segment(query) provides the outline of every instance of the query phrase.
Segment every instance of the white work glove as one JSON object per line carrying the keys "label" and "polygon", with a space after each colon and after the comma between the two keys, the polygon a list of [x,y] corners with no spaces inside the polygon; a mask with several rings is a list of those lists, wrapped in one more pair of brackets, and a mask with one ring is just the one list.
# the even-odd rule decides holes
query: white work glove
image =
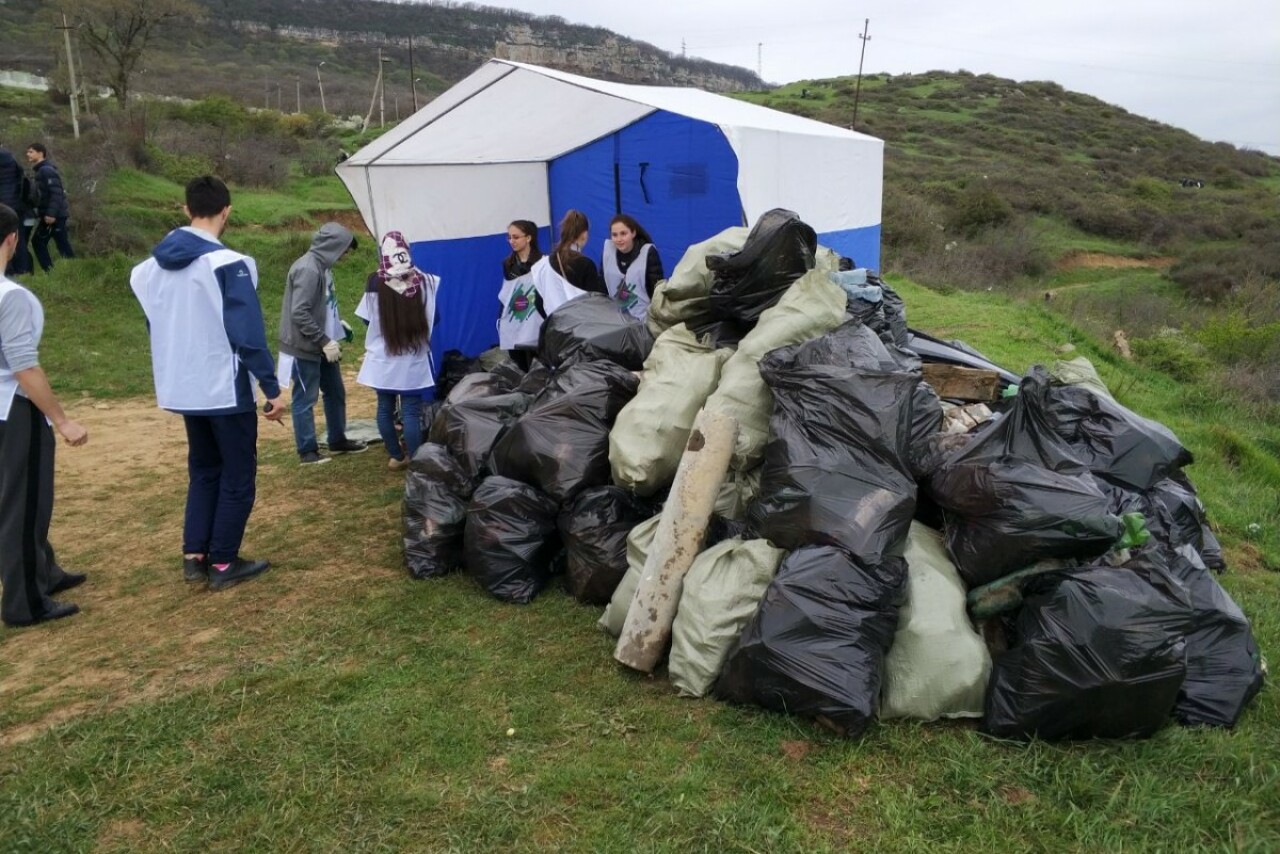
{"label": "white work glove", "polygon": [[329,340],[323,347],[322,352],[325,360],[331,363],[335,363],[339,361],[341,357],[341,349],[339,343],[334,340]]}
{"label": "white work glove", "polygon": [[354,332],[351,326],[345,321],[340,321],[340,324],[343,331],[343,341],[349,343],[354,340]]}

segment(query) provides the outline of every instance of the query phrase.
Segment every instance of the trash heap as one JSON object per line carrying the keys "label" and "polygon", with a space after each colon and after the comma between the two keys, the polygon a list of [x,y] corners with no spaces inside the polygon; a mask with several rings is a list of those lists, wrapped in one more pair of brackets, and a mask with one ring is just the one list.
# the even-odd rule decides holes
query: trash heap
{"label": "trash heap", "polygon": [[404,505],[405,561],[417,579],[463,571],[503,602],[527,603],[558,578],[581,603],[606,607],[599,625],[618,640],[614,658],[647,673],[663,664],[677,691],[800,715],[853,738],[877,718],[977,718],[986,734],[1017,739],[1140,738],[1168,723],[1232,727],[1261,685],[1265,668],[1245,616],[1213,576],[1226,565],[1185,471],[1193,457],[1169,430],[1120,406],[1083,358],[1015,376],[960,342],[943,342],[908,328],[903,300],[871,270],[848,269],[794,213],[775,209],[749,230],[735,227],[691,248],[654,295],[647,323],[636,322],[599,294],[573,299],[546,320],[533,369],[527,373],[492,353],[450,375],[452,386],[409,470]]}

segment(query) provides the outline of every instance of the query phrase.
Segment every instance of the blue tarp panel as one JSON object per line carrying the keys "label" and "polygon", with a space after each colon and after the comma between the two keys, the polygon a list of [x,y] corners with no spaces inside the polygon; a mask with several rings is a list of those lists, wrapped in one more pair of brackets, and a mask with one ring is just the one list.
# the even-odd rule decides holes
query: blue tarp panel
{"label": "blue tarp panel", "polygon": [[820,245],[830,248],[842,255],[853,259],[857,266],[880,270],[880,253],[881,225],[876,225],[859,228],[818,234],[818,241]]}
{"label": "blue tarp panel", "polygon": [[[499,311],[498,294],[502,284],[502,262],[510,253],[505,230],[497,234],[451,240],[418,242],[410,246],[415,266],[440,277],[441,285],[437,299],[439,326],[433,335],[431,347],[437,370],[442,366],[444,351],[457,349],[472,357],[497,344],[496,323]],[[550,232],[544,228],[539,230],[538,242],[544,250],[549,246]]]}
{"label": "blue tarp panel", "polygon": [[672,270],[689,245],[706,239],[725,228],[743,224],[741,204],[736,187],[738,160],[717,126],[660,110],[610,135],[553,161],[549,169],[551,214],[556,226],[566,211],[575,207],[587,214],[591,227],[586,254],[599,265],[603,243],[609,236],[608,222],[618,211],[632,215],[648,230],[661,254],[666,271]]}
{"label": "blue tarp panel", "polygon": [[[619,132],[619,166],[621,211],[635,217],[651,234],[669,274],[690,244],[701,242],[729,227],[743,224],[742,207],[737,186],[738,159],[720,129],[712,124],[659,110]],[[601,241],[609,235],[602,232]]]}

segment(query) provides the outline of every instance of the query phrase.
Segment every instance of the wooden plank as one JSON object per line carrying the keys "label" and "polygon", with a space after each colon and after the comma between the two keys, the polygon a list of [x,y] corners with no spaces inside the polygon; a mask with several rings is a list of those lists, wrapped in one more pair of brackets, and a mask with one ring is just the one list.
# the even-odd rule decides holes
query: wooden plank
{"label": "wooden plank", "polygon": [[923,377],[941,398],[946,399],[987,402],[996,400],[1000,389],[1000,375],[995,371],[926,362],[923,366]]}

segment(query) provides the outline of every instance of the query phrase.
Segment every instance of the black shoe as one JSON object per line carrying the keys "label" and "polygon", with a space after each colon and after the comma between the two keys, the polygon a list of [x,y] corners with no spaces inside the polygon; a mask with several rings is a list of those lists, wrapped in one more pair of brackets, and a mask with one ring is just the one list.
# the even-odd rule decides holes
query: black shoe
{"label": "black shoe", "polygon": [[183,558],[183,579],[187,582],[204,582],[208,580],[208,567],[206,557],[202,556],[201,557],[189,558]]}
{"label": "black shoe", "polygon": [[339,442],[329,444],[328,449],[331,454],[354,454],[363,452],[368,449],[367,443],[356,440],[344,439]]}
{"label": "black shoe", "polygon": [[87,578],[86,574],[82,573],[65,573],[63,578],[50,590],[50,595],[65,591],[77,587],[85,582]]}
{"label": "black shoe", "polygon": [[26,627],[71,616],[79,612],[79,607],[73,603],[51,602],[51,607],[30,620],[24,621],[5,621],[6,625],[13,627]]}
{"label": "black shoe", "polygon": [[254,561],[237,558],[224,569],[220,571],[216,565],[209,565],[208,577],[210,589],[215,591],[225,589],[258,576],[269,568],[269,561]]}
{"label": "black shoe", "polygon": [[315,465],[330,462],[331,458],[326,456],[320,455],[317,451],[312,451],[300,455],[300,464],[305,465]]}

